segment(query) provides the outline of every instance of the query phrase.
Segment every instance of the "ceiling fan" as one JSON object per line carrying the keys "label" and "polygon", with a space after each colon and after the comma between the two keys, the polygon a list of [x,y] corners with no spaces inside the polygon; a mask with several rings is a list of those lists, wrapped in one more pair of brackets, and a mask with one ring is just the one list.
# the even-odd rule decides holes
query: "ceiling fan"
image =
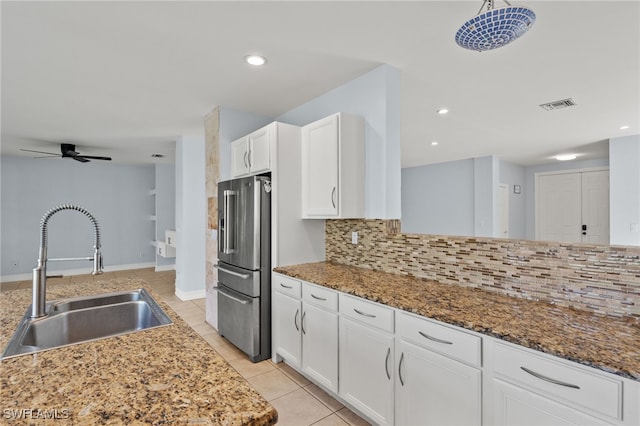
{"label": "ceiling fan", "polygon": [[44,157],[34,157],[37,158],[44,158],[56,156],[57,157],[67,158],[71,158],[75,160],[83,163],[90,162],[90,160],[99,160],[112,161],[111,157],[97,156],[82,155],[77,152],[74,144],[62,143],[61,146],[61,154],[32,150],[24,149],[20,149],[21,151],[38,153],[43,154],[49,154]]}

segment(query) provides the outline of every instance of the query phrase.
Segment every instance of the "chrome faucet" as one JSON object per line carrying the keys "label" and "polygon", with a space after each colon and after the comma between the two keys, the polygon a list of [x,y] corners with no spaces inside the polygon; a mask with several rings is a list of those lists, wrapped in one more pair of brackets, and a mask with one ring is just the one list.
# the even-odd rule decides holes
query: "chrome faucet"
{"label": "chrome faucet", "polygon": [[[103,273],[103,266],[102,255],[100,251],[100,232],[97,220],[85,209],[79,206],[63,204],[53,208],[45,213],[40,222],[40,242],[39,255],[37,267],[33,269],[33,286],[31,318],[41,317],[45,315],[46,299],[46,282],[47,278],[60,277],[63,275],[47,276],[46,271],[47,265],[47,261],[64,261],[87,260],[93,262],[93,275],[98,275]],[[63,210],[75,210],[80,212],[87,216],[93,225],[95,238],[94,243],[94,253],[92,257],[76,258],[65,258],[47,259],[47,247],[48,221],[54,214]]]}

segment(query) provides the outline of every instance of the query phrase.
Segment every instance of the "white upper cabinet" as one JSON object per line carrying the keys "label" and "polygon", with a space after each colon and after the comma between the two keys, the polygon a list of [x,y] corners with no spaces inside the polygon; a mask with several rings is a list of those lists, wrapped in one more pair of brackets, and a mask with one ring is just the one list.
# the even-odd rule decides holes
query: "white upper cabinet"
{"label": "white upper cabinet", "polygon": [[364,178],[365,174],[364,129],[364,121],[361,117],[338,113],[302,127],[302,218],[364,218]]}
{"label": "white upper cabinet", "polygon": [[275,127],[271,124],[256,131],[231,143],[231,165],[232,163],[231,177],[233,178],[265,172],[270,170],[270,129]]}

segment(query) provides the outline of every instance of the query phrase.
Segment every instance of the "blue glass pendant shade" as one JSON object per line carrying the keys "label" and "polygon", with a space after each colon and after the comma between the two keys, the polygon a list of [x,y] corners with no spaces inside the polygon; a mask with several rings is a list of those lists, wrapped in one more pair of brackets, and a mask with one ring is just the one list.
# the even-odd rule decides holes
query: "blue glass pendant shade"
{"label": "blue glass pendant shade", "polygon": [[465,22],[457,32],[455,38],[457,44],[464,48],[477,51],[482,51],[494,49],[505,45],[513,41],[525,33],[532,26],[536,19],[535,13],[530,9],[523,7],[516,7],[511,6],[502,8],[489,10],[476,16]]}

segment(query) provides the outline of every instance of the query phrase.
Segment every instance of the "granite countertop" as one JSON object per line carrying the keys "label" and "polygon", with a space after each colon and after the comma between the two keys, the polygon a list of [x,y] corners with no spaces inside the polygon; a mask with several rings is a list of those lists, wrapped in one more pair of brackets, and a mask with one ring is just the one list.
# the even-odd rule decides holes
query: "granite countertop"
{"label": "granite countertop", "polygon": [[[204,340],[175,313],[144,281],[136,279],[116,279],[85,284],[52,285],[47,292],[47,301],[69,297],[145,288],[173,320],[174,324],[129,334],[2,360],[0,364],[0,406],[4,420],[9,410],[41,410],[73,424],[190,424],[271,425],[277,422],[277,412]],[[0,292],[0,347],[4,348],[31,302],[31,289]]]}
{"label": "granite countertop", "polygon": [[494,337],[635,380],[640,381],[640,325],[634,318],[614,318],[558,306],[543,302],[520,299],[484,290],[445,284],[423,279],[326,262],[321,262],[274,268],[276,272],[450,324]]}

